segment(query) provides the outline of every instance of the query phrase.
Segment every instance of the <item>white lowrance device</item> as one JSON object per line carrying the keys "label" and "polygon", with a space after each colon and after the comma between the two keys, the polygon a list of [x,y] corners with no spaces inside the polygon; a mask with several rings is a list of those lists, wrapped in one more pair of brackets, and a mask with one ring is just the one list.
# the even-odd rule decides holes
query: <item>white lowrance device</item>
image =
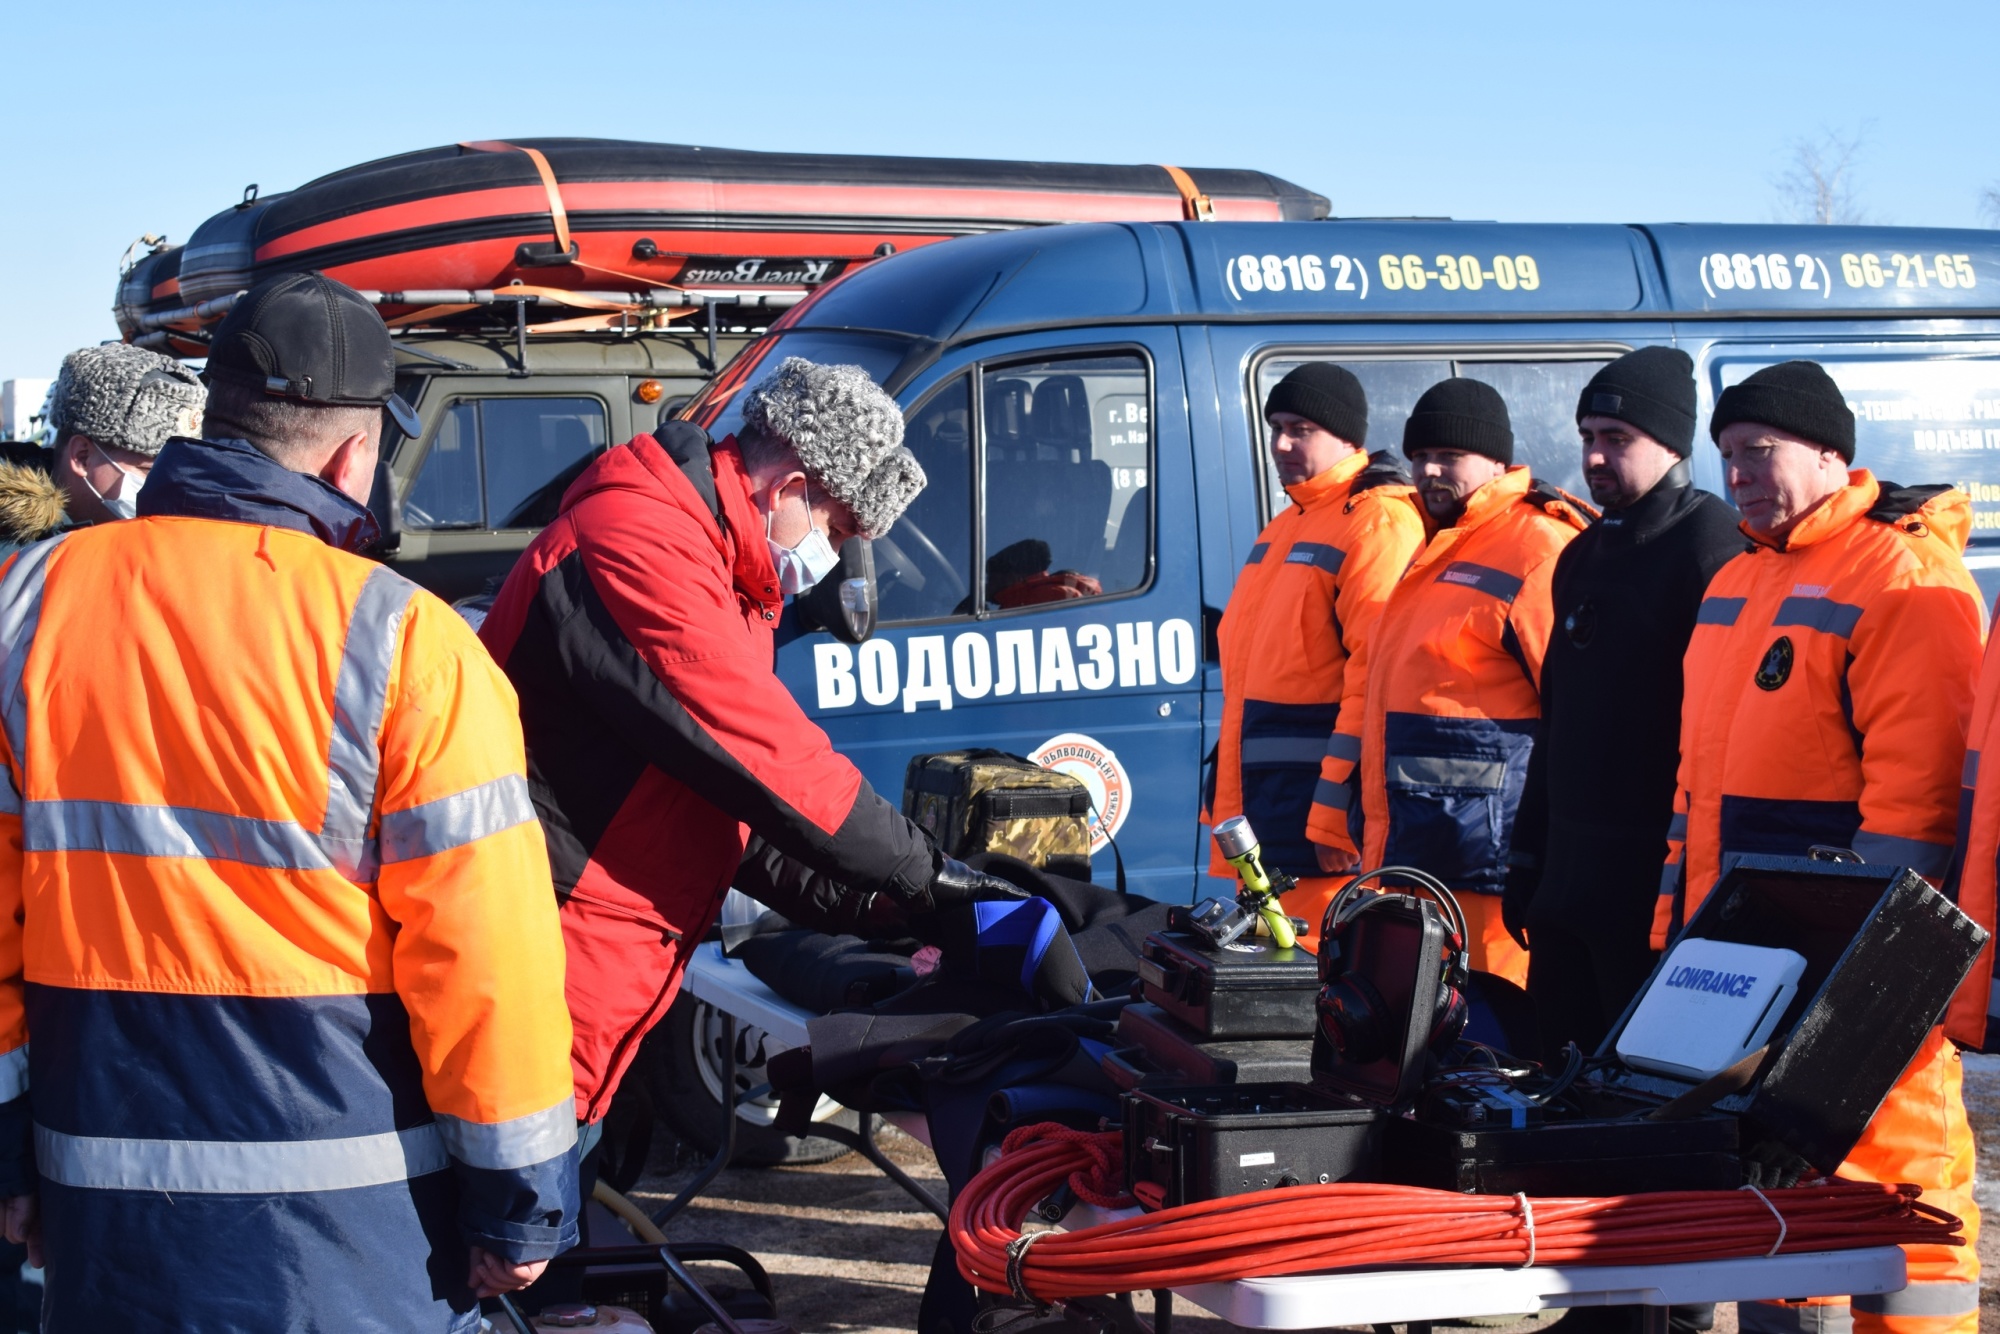
{"label": "white lowrance device", "polygon": [[1681,940],[1668,954],[1614,1045],[1619,1059],[1632,1068],[1701,1082],[1731,1067],[1766,1043],[1796,992],[1807,961],[1796,951],[1695,938]]}

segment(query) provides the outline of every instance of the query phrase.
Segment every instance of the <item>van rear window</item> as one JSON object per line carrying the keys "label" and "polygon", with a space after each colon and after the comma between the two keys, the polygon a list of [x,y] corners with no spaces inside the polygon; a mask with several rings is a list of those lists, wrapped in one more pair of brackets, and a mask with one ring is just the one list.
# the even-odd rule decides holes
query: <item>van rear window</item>
{"label": "van rear window", "polygon": [[1270,433],[1260,408],[1273,387],[1289,372],[1307,361],[1332,361],[1347,368],[1361,380],[1369,404],[1368,450],[1387,451],[1401,460],[1404,425],[1417,398],[1432,385],[1455,376],[1480,380],[1497,389],[1507,404],[1515,441],[1515,462],[1529,465],[1535,476],[1582,498],[1589,496],[1581,474],[1581,452],[1575,425],[1575,408],[1583,386],[1610,357],[1583,353],[1575,357],[1505,358],[1494,355],[1391,359],[1328,351],[1324,356],[1302,351],[1284,353],[1262,360],[1255,373],[1256,413],[1251,437],[1258,442],[1267,500],[1266,518],[1288,503],[1268,458]]}
{"label": "van rear window", "polygon": [[[1840,387],[1856,419],[1856,466],[1867,468],[1879,478],[1907,485],[1945,483],[1964,489],[1973,501],[1973,542],[2000,542],[2000,358],[1848,359],[1827,356],[1818,358]],[[1721,361],[1717,368],[1718,387],[1728,387],[1783,356]]]}

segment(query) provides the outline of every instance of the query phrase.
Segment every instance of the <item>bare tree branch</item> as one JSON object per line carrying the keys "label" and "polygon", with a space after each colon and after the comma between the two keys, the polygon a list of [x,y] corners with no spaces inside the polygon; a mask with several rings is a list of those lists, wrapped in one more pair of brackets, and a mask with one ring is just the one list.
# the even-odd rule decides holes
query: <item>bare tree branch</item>
{"label": "bare tree branch", "polygon": [[1781,220],[1819,225],[1866,223],[1871,218],[1860,204],[1855,186],[1855,167],[1871,126],[1866,123],[1848,135],[1824,126],[1816,136],[1796,138],[1789,147],[1790,164],[1771,181],[1779,196]]}
{"label": "bare tree branch", "polygon": [[1991,226],[2000,227],[2000,182],[1987,185],[1981,193],[1979,208],[1980,216]]}

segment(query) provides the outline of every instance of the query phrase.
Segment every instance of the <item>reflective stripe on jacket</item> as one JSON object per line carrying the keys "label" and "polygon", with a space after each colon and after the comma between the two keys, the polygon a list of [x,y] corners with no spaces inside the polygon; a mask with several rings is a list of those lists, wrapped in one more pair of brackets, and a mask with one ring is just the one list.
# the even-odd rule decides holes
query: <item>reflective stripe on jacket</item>
{"label": "reflective stripe on jacket", "polygon": [[1552,620],[1550,586],[1557,555],[1589,522],[1587,507],[1533,483],[1528,468],[1518,465],[1471,495],[1459,523],[1436,533],[1388,599],[1368,651],[1368,696],[1362,742],[1364,865],[1403,864],[1425,869],[1456,889],[1498,894],[1504,887],[1509,840],[1539,713],[1538,678]]}
{"label": "reflective stripe on jacket", "polygon": [[[1237,580],[1219,629],[1224,695],[1212,820],[1245,814],[1261,840],[1265,862],[1304,877],[1319,873],[1314,841],[1352,850],[1346,826],[1350,773],[1357,755],[1366,688],[1362,649],[1391,590],[1423,543],[1423,525],[1406,472],[1388,456],[1357,452],[1316,477],[1286,489],[1294,503],[1266,525]],[[1234,871],[1211,849],[1211,874],[1233,877]],[[1322,764],[1331,758],[1339,777],[1323,779]]]}
{"label": "reflective stripe on jacket", "polygon": [[[1669,845],[1685,840],[1662,880],[1668,904],[1683,889],[1683,922],[1709,893],[1730,854],[1757,853],[1803,856],[1813,844],[1854,849],[1868,862],[1905,865],[1934,880],[1943,879],[1955,840],[1966,726],[1979,664],[1982,602],[1960,554],[1970,525],[1970,503],[1961,492],[1931,488],[1885,491],[1866,470],[1853,470],[1848,485],[1807,514],[1780,545],[1763,540],[1724,566],[1708,587],[1687,652],[1677,811]],[[1664,946],[1672,910],[1656,915],[1655,945]]]}
{"label": "reflective stripe on jacket", "polygon": [[[26,1063],[50,1263],[46,1328],[301,1328],[335,1319],[370,1327],[453,1330],[467,1318],[467,1243],[516,1259],[546,1258],[573,1241],[575,1175],[561,948],[545,851],[528,796],[513,692],[458,616],[396,574],[324,542],[359,507],[241,444],[171,442],[147,484],[152,517],[75,532],[24,550],[0,574],[0,883],[0,953],[21,963],[0,986],[0,1060],[11,1083]],[[235,495],[255,522],[176,516],[225,511]]]}

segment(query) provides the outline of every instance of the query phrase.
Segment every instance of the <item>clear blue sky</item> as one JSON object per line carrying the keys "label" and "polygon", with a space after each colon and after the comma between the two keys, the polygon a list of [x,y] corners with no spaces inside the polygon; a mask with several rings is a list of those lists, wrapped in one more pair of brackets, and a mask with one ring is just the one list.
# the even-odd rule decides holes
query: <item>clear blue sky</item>
{"label": "clear blue sky", "polygon": [[1788,143],[1827,130],[1868,135],[1858,165],[1858,202],[1881,222],[1979,226],[1981,190],[2000,180],[2000,125],[1990,59],[2000,40],[2000,4],[1950,3],[1511,3],[1095,3],[907,4],[502,2],[136,4],[70,0],[13,9],[5,30],[10,76],[0,140],[8,201],[0,216],[0,278],[12,316],[0,325],[0,378],[51,374],[67,349],[116,335],[109,311],[120,253],[142,231],[180,239],[256,181],[267,194],[372,157],[469,138],[584,135],[767,149],[1257,167],[1320,191],[1341,214],[1421,214],[1546,221],[1772,220]]}

